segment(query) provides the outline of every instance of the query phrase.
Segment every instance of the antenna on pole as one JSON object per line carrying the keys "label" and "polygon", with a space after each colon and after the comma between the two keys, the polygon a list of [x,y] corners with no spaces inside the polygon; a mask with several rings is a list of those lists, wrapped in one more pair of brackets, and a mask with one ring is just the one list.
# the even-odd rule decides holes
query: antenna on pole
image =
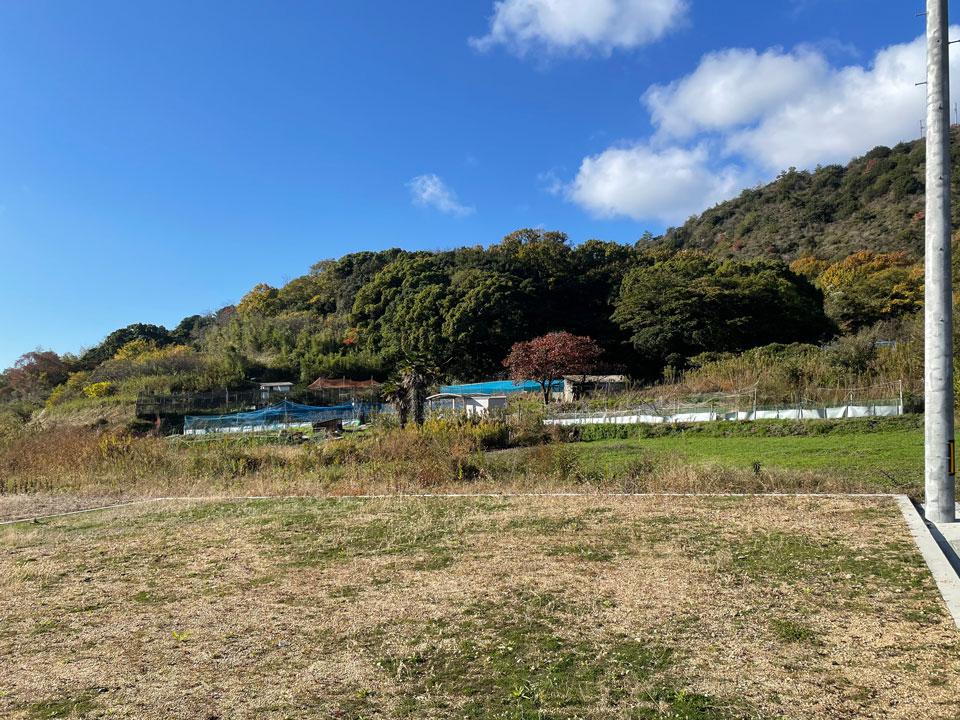
{"label": "antenna on pole", "polygon": [[948,0],[927,0],[927,107],[925,249],[925,323],[925,516],[934,523],[951,523],[956,521],[955,500],[955,456],[953,375],[951,242],[950,233],[950,150]]}

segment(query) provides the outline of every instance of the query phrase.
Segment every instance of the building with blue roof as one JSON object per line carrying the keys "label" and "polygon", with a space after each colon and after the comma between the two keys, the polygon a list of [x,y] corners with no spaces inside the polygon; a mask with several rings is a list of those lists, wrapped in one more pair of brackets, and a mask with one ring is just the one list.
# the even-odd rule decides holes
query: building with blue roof
{"label": "building with blue roof", "polygon": [[[501,395],[525,392],[538,393],[543,392],[540,383],[531,380],[521,381],[505,380],[446,386],[440,387],[440,393],[450,395]],[[565,382],[561,379],[554,381],[551,385],[552,392],[563,392]]]}

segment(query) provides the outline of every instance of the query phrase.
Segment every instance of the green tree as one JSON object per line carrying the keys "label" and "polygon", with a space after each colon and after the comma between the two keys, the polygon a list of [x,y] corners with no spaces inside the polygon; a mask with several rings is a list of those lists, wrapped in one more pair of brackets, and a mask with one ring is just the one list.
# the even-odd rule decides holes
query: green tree
{"label": "green tree", "polygon": [[822,295],[805,279],[794,274],[782,263],[770,261],[738,262],[718,262],[706,254],[695,251],[681,251],[675,255],[635,268],[625,278],[612,316],[630,335],[633,346],[647,361],[647,372],[653,377],[666,364],[683,368],[688,358],[707,351],[728,352],[778,342],[784,343],[817,341],[830,332],[831,326],[822,309]]}
{"label": "green tree", "polygon": [[451,371],[461,378],[495,373],[500,367],[500,359],[507,353],[512,344],[526,335],[526,313],[528,298],[522,287],[522,282],[515,276],[484,271],[472,271],[455,278],[442,330],[447,345]]}
{"label": "green tree", "polygon": [[185,345],[192,344],[197,341],[204,328],[210,325],[213,321],[212,317],[196,314],[184,318],[169,334],[172,342]]}
{"label": "green tree", "polygon": [[443,333],[443,326],[451,300],[447,284],[432,283],[410,292],[397,299],[392,309],[390,323],[384,323],[380,332],[382,352],[389,356],[396,357],[407,355],[427,358],[434,365],[441,364],[449,355],[449,346]]}
{"label": "green tree", "polygon": [[826,311],[845,332],[853,333],[883,320],[894,319],[918,312],[923,306],[923,267],[907,252],[880,254],[861,250],[830,266],[819,276],[818,283],[826,298]]}
{"label": "green tree", "polygon": [[[350,323],[358,328],[361,344],[369,349],[391,354],[402,350],[392,327],[401,301],[420,292],[427,286],[434,285],[445,286],[448,282],[448,277],[431,258],[420,257],[404,257],[386,266],[369,282],[361,287],[357,293],[350,316]],[[404,307],[406,313],[416,313],[416,300]]]}
{"label": "green tree", "polygon": [[90,369],[103,362],[112,359],[118,350],[131,341],[141,339],[139,340],[154,341],[159,348],[169,344],[173,341],[165,327],[149,324],[136,323],[114,331],[108,335],[101,343],[83,352],[80,357],[80,363],[84,369]]}
{"label": "green tree", "polygon": [[281,308],[278,289],[265,283],[260,283],[244,295],[237,307],[237,312],[243,315],[256,314],[268,316],[277,314]]}

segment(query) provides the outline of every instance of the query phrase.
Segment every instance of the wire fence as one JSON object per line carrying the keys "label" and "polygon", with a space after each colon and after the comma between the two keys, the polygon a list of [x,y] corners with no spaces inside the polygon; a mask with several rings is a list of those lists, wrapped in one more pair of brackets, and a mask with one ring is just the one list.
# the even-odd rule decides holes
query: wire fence
{"label": "wire fence", "polygon": [[550,425],[691,423],[721,421],[744,421],[770,419],[832,419],[892,416],[901,415],[917,409],[904,404],[903,399],[899,397],[861,401],[852,404],[804,403],[758,406],[743,410],[728,406],[711,405],[689,405],[685,407],[677,407],[671,412],[656,404],[645,404],[635,408],[592,412],[554,413],[543,422]]}
{"label": "wire fence", "polygon": [[896,398],[896,404],[910,408],[922,403],[922,389],[900,381],[888,381],[871,385],[824,387],[798,386],[792,391],[782,389],[775,394],[757,384],[746,388],[724,392],[697,392],[679,384],[667,384],[615,393],[596,393],[572,402],[565,402],[555,411],[565,413],[592,413],[641,410],[647,414],[662,415],[714,411],[720,412],[749,411],[765,408],[792,408],[796,407],[819,408],[877,404],[877,399]]}
{"label": "wire fence", "polygon": [[149,419],[149,418],[173,415],[183,415],[190,413],[219,411],[223,413],[261,409],[276,403],[281,393],[258,389],[240,390],[223,390],[193,393],[161,394],[139,393],[136,402],[136,417]]}

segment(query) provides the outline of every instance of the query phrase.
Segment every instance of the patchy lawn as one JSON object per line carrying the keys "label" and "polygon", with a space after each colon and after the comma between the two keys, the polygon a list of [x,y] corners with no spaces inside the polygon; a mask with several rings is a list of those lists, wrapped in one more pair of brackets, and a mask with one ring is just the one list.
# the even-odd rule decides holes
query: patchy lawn
{"label": "patchy lawn", "polygon": [[892,499],[672,498],[578,498],[319,500],[151,504],[0,528],[0,716],[13,718],[104,717],[169,718],[657,718],[957,718],[960,705],[960,638]]}

